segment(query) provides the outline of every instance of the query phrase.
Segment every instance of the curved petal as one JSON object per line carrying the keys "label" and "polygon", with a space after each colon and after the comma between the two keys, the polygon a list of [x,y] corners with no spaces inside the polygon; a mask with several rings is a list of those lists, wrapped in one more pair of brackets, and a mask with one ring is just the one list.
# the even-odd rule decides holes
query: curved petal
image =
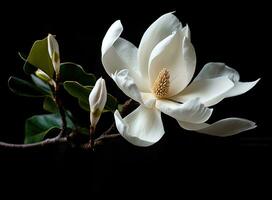
{"label": "curved petal", "polygon": [[123,30],[123,27],[119,19],[118,21],[114,22],[109,29],[106,34],[103,40],[102,45],[101,52],[102,50],[102,62],[105,69],[108,74],[109,75],[110,75],[124,68],[124,67],[128,67],[126,65],[117,53],[115,48],[114,47],[114,43],[117,41],[121,34]]}
{"label": "curved petal", "polygon": [[163,15],[159,18],[147,29],[142,38],[139,46],[138,57],[138,61],[141,75],[146,78],[148,77],[148,64],[150,55],[153,49],[158,43],[171,34],[180,27],[182,26],[178,18],[171,13],[168,13]]}
{"label": "curved petal", "polygon": [[202,123],[204,124],[197,124],[179,121],[178,122],[181,127],[187,130],[192,130],[197,132],[206,134],[214,136],[218,136],[222,137],[234,135],[244,131],[246,131],[254,128],[257,127],[255,123],[249,120],[240,118],[227,118],[216,122],[212,124]]}
{"label": "curved petal", "polygon": [[142,98],[137,86],[134,81],[132,77],[129,74],[129,73],[128,69],[124,69],[118,72],[117,71],[113,74],[111,76],[112,78],[120,89],[129,97],[138,102],[142,104],[143,103]]}
{"label": "curved petal", "polygon": [[238,72],[234,69],[227,66],[223,63],[215,62],[211,62],[204,65],[204,66],[194,80],[195,81],[201,80],[208,79],[216,78],[222,76],[227,76],[231,81],[235,82],[239,81],[240,77]]}
{"label": "curved petal", "polygon": [[188,38],[190,41],[191,39],[191,34],[188,24],[186,24],[186,26],[181,29],[183,30],[181,30],[184,36]]}
{"label": "curved petal", "polygon": [[133,44],[126,40],[120,37],[123,30],[122,24],[119,20],[112,24],[112,25],[109,29],[104,38],[102,44],[102,62],[106,72],[110,75],[125,68],[129,70],[130,75],[134,80],[141,91],[148,91],[147,80],[145,80],[139,76],[139,71],[137,61],[137,54],[138,50]]}
{"label": "curved petal", "polygon": [[233,88],[225,94],[226,99],[228,97],[230,97],[237,96],[245,93],[251,89],[259,82],[260,78],[255,81],[251,82],[236,82]]}
{"label": "curved petal", "polygon": [[177,96],[170,98],[172,99],[181,102],[185,102],[192,99],[199,98],[201,103],[202,103],[206,106],[210,106],[214,105],[219,102],[225,97],[224,94],[231,89],[234,85],[235,84],[226,77],[217,77],[219,78],[208,79],[195,81],[193,82],[179,94]]}
{"label": "curved petal", "polygon": [[118,20],[114,22],[108,30],[102,42],[102,48],[101,46],[102,56],[112,47],[114,43],[120,36],[123,30],[123,27],[120,20]]}
{"label": "curved petal", "polygon": [[141,93],[142,101],[143,99],[143,104],[147,107],[151,108],[155,108],[155,104],[157,99],[153,94],[154,93]]}
{"label": "curved petal", "polygon": [[170,73],[170,79],[169,96],[173,96],[177,94],[183,90],[188,84],[192,78],[195,71],[196,61],[196,57],[195,52],[193,46],[187,37],[184,37],[183,32],[179,29],[171,35],[166,38],[159,43],[153,50],[150,56],[148,72],[149,74],[149,80],[151,88],[157,77],[160,71],[165,67]]}
{"label": "curved petal", "polygon": [[53,67],[56,74],[59,74],[60,68],[60,59],[59,46],[57,41],[53,35],[49,34],[47,39],[48,45],[48,52],[50,57],[52,61]]}
{"label": "curved petal", "polygon": [[137,67],[138,66],[137,61],[137,52],[138,50],[136,46],[130,42],[120,37],[121,38],[118,38],[114,44],[114,47],[117,53],[129,69],[134,70],[138,70]]}
{"label": "curved petal", "polygon": [[177,103],[171,101],[165,100],[157,100],[156,103],[156,107],[162,112],[174,118],[179,121],[183,121],[197,123],[202,123],[208,120],[210,117],[212,113],[213,109],[209,109],[199,102],[199,98],[188,101],[183,104]]}
{"label": "curved petal", "polygon": [[137,109],[124,118],[121,117],[119,112],[116,110],[114,114],[116,126],[119,132],[126,140],[135,145],[144,147],[149,146],[157,142],[161,139],[164,134],[164,129],[161,117],[161,113],[157,110],[148,108],[141,104]]}
{"label": "curved petal", "polygon": [[252,82],[239,82],[240,78],[239,73],[234,69],[229,67],[223,63],[216,63],[212,62],[206,64],[194,80],[195,81],[206,79],[214,78],[222,76],[226,76],[235,84],[234,87],[225,94],[225,97],[230,97],[240,95],[248,91],[255,86],[260,79],[257,80]]}
{"label": "curved petal", "polygon": [[53,55],[55,51],[58,55],[60,54],[59,51],[59,46],[57,41],[53,35],[49,34],[48,35],[47,41],[48,45],[48,52],[51,59],[53,59]]}

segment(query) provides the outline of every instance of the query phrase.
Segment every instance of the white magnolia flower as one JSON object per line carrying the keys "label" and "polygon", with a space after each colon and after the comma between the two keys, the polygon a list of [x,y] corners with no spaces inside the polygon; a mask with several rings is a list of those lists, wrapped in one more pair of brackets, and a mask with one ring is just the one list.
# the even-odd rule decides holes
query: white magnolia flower
{"label": "white magnolia flower", "polygon": [[57,76],[59,75],[60,67],[60,61],[59,46],[57,41],[53,35],[49,34],[47,38],[48,46],[48,51],[50,58],[51,58],[54,69],[55,72]]}
{"label": "white magnolia flower", "polygon": [[96,83],[89,96],[90,114],[90,120],[91,126],[95,128],[97,123],[100,118],[102,112],[105,106],[107,99],[107,93],[106,86],[105,82],[103,78],[99,78],[96,82]]}
{"label": "white magnolia flower", "polygon": [[126,117],[122,118],[117,110],[115,113],[115,121],[118,130],[123,137],[134,145],[143,146],[148,146],[153,144],[159,140],[165,133],[161,117],[162,112],[176,119],[181,127],[188,130],[193,130],[202,133],[219,136],[229,136],[256,127],[254,122],[245,119],[237,118],[229,118],[221,120],[212,124],[205,123],[210,117],[213,110],[207,107],[216,104],[224,98],[239,95],[246,92],[252,88],[258,81],[250,82],[239,82],[239,76],[238,72],[222,63],[207,63],[197,77],[191,82],[193,76],[195,71],[196,61],[196,57],[194,49],[190,41],[190,32],[188,26],[182,27],[181,23],[171,12],[162,16],[151,25],[146,31],[143,36],[138,49],[130,42],[120,37],[123,28],[119,20],[112,24],[105,36],[102,45],[102,62],[106,71],[112,78],[121,90],[129,97],[140,103],[140,106]]}

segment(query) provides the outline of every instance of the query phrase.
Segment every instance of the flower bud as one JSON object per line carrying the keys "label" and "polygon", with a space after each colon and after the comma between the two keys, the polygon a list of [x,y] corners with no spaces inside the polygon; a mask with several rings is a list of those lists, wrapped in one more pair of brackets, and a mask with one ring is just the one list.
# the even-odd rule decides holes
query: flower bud
{"label": "flower bud", "polygon": [[54,87],[56,86],[55,81],[48,76],[45,72],[40,69],[39,69],[35,71],[35,75],[39,78],[47,83],[48,83]]}
{"label": "flower bud", "polygon": [[54,69],[55,72],[57,77],[58,77],[60,69],[60,61],[59,46],[57,41],[53,35],[49,34],[48,37],[48,51],[50,58],[51,58]]}
{"label": "flower bud", "polygon": [[103,78],[99,78],[96,83],[89,96],[90,112],[90,122],[92,127],[96,127],[96,125],[98,121],[105,106],[107,99],[107,93],[106,86],[105,82]]}
{"label": "flower bud", "polygon": [[35,71],[35,75],[42,80],[46,82],[52,81],[51,80],[51,79],[45,72],[40,69],[39,69]]}

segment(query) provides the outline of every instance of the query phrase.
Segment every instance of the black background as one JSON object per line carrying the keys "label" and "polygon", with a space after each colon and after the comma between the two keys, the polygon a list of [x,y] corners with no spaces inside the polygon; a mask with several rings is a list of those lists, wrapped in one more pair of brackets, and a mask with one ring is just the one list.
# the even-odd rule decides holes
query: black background
{"label": "black background", "polygon": [[[271,52],[270,25],[268,6],[259,1],[258,3],[209,2],[205,3],[176,1],[153,2],[149,7],[147,2],[126,1],[110,3],[106,2],[92,3],[65,3],[58,5],[52,2],[41,2],[30,7],[17,4],[7,8],[8,12],[1,17],[1,82],[1,127],[0,140],[15,143],[22,143],[24,135],[24,120],[34,114],[42,114],[42,102],[36,99],[30,99],[16,96],[8,90],[7,81],[9,76],[14,75],[23,78],[22,63],[17,55],[18,51],[27,53],[35,40],[46,37],[49,32],[56,35],[60,46],[61,60],[79,63],[88,71],[104,77],[111,93],[117,95],[123,102],[126,98],[106,75],[101,63],[101,42],[109,26],[117,19],[121,19],[124,29],[122,36],[138,46],[143,33],[150,24],[165,12],[176,11],[175,15],[185,24],[189,24],[192,34],[192,41],[195,47],[197,56],[197,73],[206,62],[223,62],[239,71],[242,81],[251,81],[262,78],[255,88],[243,95],[225,100],[216,105],[211,121],[233,116],[246,118],[256,122],[258,126],[256,129],[228,138],[216,138],[182,130],[173,119],[164,116],[166,134],[158,143],[148,148],[141,148],[133,146],[122,139],[98,148],[95,153],[88,153],[76,150],[68,150],[61,147],[52,147],[41,149],[23,150],[0,150],[0,175],[10,181],[7,187],[17,185],[22,188],[27,178],[29,188],[37,188],[40,192],[55,190],[61,185],[72,194],[78,194],[78,190],[74,190],[75,186],[82,186],[80,194],[109,194],[122,195],[124,190],[131,194],[140,196],[144,193],[148,192],[152,194],[164,193],[169,194],[182,194],[190,189],[208,187],[207,193],[221,191],[224,195],[231,192],[242,191],[244,184],[249,185],[246,189],[246,193],[255,191],[258,186],[262,188],[258,194],[263,194],[266,190],[266,181],[271,179],[271,154],[272,138],[271,131],[266,129],[269,125],[270,117],[270,92],[269,73]],[[51,181],[49,185],[43,183],[41,188],[36,186],[47,181]]]}

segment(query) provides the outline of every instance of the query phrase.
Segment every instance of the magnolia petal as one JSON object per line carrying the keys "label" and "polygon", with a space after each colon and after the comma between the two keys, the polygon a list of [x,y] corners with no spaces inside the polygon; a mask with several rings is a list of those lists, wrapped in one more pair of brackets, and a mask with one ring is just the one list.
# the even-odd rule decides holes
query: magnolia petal
{"label": "magnolia petal", "polygon": [[172,34],[177,29],[182,26],[178,18],[171,13],[168,13],[163,15],[159,18],[147,29],[142,38],[139,46],[138,57],[138,61],[141,75],[147,79],[148,75],[148,64],[150,55],[154,47],[161,41],[165,38]]}
{"label": "magnolia petal", "polygon": [[57,41],[53,35],[49,34],[47,39],[48,45],[48,52],[51,59],[53,58],[53,55],[55,51],[58,55],[59,53],[59,46]]}
{"label": "magnolia petal", "polygon": [[188,25],[187,23],[186,26],[181,29],[183,30],[181,30],[184,36],[185,37],[189,39],[190,41],[191,37],[191,33]]}
{"label": "magnolia petal", "polygon": [[194,80],[195,81],[206,79],[214,78],[222,76],[226,76],[235,84],[234,87],[225,94],[225,97],[230,97],[240,95],[248,91],[255,86],[260,79],[257,80],[252,82],[239,82],[240,78],[239,73],[234,69],[229,67],[223,63],[216,63],[212,62],[206,64]]}
{"label": "magnolia petal", "polygon": [[190,101],[188,101],[183,104],[178,103],[167,100],[157,100],[156,103],[156,107],[162,112],[174,118],[179,121],[183,121],[197,123],[202,123],[208,120],[210,117],[212,113],[213,109],[210,109],[201,104],[198,98]]}
{"label": "magnolia petal", "polygon": [[57,73],[55,74],[59,74],[60,68],[60,59],[59,46],[57,41],[53,35],[49,34],[47,38],[48,46],[48,51],[50,58],[51,58],[54,69],[54,71]]}
{"label": "magnolia petal", "polygon": [[146,107],[153,108],[155,107],[155,102],[156,104],[157,99],[154,95],[153,93],[141,93],[141,98],[142,96],[143,103]]}
{"label": "magnolia petal", "polygon": [[251,89],[258,83],[260,79],[255,80],[257,81],[249,82],[236,82],[233,88],[225,94],[226,99],[228,97],[230,97],[237,96],[242,94],[245,93]]}
{"label": "magnolia petal", "polygon": [[118,21],[114,22],[109,29],[106,34],[103,40],[102,45],[101,52],[102,50],[102,63],[107,73],[110,75],[116,72],[116,71],[120,71],[122,68],[126,67],[126,65],[117,53],[113,45],[115,45],[114,44],[121,34],[123,30],[122,24],[121,23],[119,19]]}
{"label": "magnolia petal", "polygon": [[[119,19],[117,21],[113,23],[107,32],[103,40],[102,45],[101,52],[102,50],[102,62],[104,67],[106,71],[109,75],[113,74],[115,71],[119,71],[125,67],[128,67],[126,63],[124,61],[120,56],[114,45],[117,44],[116,46],[121,48],[119,52],[123,52],[125,51],[134,53],[134,49],[132,44],[125,40],[119,38],[123,30],[123,27]],[[133,57],[132,55],[129,57]]]}
{"label": "magnolia petal", "polygon": [[120,36],[123,30],[123,27],[120,20],[118,20],[114,22],[108,30],[102,42],[102,48],[101,46],[102,55],[103,55],[112,47],[114,43]]}
{"label": "magnolia petal", "polygon": [[185,122],[179,121],[178,122],[181,127],[187,130],[192,130],[197,132],[206,134],[214,136],[224,137],[234,135],[244,131],[246,131],[254,128],[257,127],[255,123],[249,120],[240,118],[227,118],[216,122],[212,124],[202,123],[204,124],[198,124]]}
{"label": "magnolia petal", "polygon": [[113,74],[111,76],[112,78],[120,89],[129,97],[136,101],[140,103],[144,103],[142,102],[142,98],[137,86],[134,81],[132,77],[129,74],[129,73],[128,69],[124,69],[118,72],[117,71]]}
{"label": "magnolia petal", "polygon": [[114,48],[115,48],[117,53],[126,65],[124,66],[126,66],[133,71],[138,70],[137,67],[138,66],[137,61],[137,52],[138,50],[136,46],[130,42],[120,37],[121,38],[118,38],[114,44]]}
{"label": "magnolia petal", "polygon": [[134,145],[144,147],[149,146],[157,142],[161,139],[164,134],[164,129],[161,117],[161,113],[157,110],[148,108],[141,104],[137,109],[124,118],[121,117],[117,109],[114,114],[116,126],[120,134],[128,141]]}
{"label": "magnolia petal", "polygon": [[201,80],[208,79],[216,78],[222,76],[227,76],[231,81],[235,82],[239,81],[240,77],[238,72],[234,69],[227,66],[223,63],[218,63],[220,62],[214,63],[216,62],[211,62],[204,65],[204,66],[194,80],[195,81]]}
{"label": "magnolia petal", "polygon": [[200,102],[204,104],[206,106],[210,106],[214,105],[220,101],[225,97],[224,94],[231,89],[234,85],[234,83],[226,77],[217,77],[219,78],[208,79],[195,81],[193,82],[179,94],[177,96],[170,98],[172,99],[180,102],[184,102],[188,101],[192,99],[199,98]]}
{"label": "magnolia petal", "polygon": [[149,64],[149,79],[151,87],[155,81],[160,71],[165,67],[170,73],[170,80],[169,97],[177,94],[183,90],[188,84],[192,78],[195,71],[196,61],[196,57],[194,49],[191,43],[188,38],[184,37],[182,31],[179,29],[174,33],[160,42],[153,50],[150,57]]}
{"label": "magnolia petal", "polygon": [[137,60],[137,52],[138,50],[133,44],[126,40],[122,38],[118,38],[114,44],[114,48],[117,54],[120,58],[120,59],[126,68],[129,69],[129,73],[130,75],[134,80],[136,84],[140,91],[144,92],[148,92],[149,91],[148,84],[148,80],[145,79],[140,76]]}
{"label": "magnolia petal", "polygon": [[140,75],[139,76],[139,71],[137,61],[137,53],[138,49],[134,45],[128,41],[120,37],[123,30],[122,24],[119,19],[110,27],[103,40],[101,49],[102,53],[102,63],[107,73],[110,75],[125,68],[129,70],[130,75],[134,80],[141,91],[148,91],[147,80],[142,79]]}

